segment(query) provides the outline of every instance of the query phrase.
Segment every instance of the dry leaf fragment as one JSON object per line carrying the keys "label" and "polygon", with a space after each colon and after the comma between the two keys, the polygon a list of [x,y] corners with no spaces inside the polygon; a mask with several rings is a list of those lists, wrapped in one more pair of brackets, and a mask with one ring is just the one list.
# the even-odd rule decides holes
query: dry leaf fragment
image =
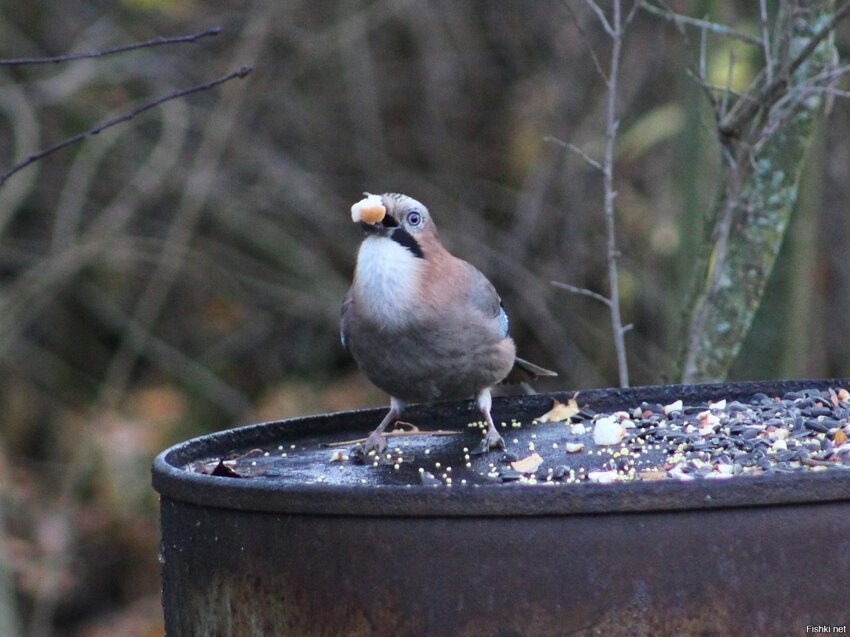
{"label": "dry leaf fragment", "polygon": [[332,462],[343,462],[346,460],[346,456],[342,450],[336,450],[331,453],[330,460]]}
{"label": "dry leaf fragment", "polygon": [[835,445],[841,445],[847,442],[848,438],[847,434],[843,430],[839,429],[835,432],[833,441]]}
{"label": "dry leaf fragment", "polygon": [[536,419],[539,423],[554,422],[561,422],[569,419],[580,411],[577,401],[573,397],[564,404],[557,400],[553,400],[553,407],[546,413]]}
{"label": "dry leaf fragment", "polygon": [[847,402],[850,401],[850,391],[844,388],[839,388],[837,395],[838,399],[843,402]]}
{"label": "dry leaf fragment", "polygon": [[667,479],[667,472],[658,470],[646,470],[648,471],[643,471],[638,474],[641,479],[649,481]]}
{"label": "dry leaf fragment", "polygon": [[511,465],[514,470],[520,473],[527,474],[534,473],[540,466],[543,462],[543,458],[536,452],[525,458],[512,462]]}

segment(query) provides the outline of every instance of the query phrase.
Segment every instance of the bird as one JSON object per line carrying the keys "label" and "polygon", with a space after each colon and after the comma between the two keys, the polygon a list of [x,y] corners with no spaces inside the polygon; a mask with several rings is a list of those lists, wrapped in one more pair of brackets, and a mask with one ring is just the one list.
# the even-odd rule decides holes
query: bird
{"label": "bird", "polygon": [[340,339],[370,381],[391,396],[389,411],[371,434],[355,450],[361,454],[380,453],[387,448],[385,429],[399,418],[407,404],[474,398],[488,428],[479,447],[481,452],[506,448],[491,415],[492,399],[491,388],[510,376],[527,379],[558,374],[517,357],[515,343],[509,335],[509,321],[499,294],[486,276],[468,262],[451,254],[443,245],[430,212],[421,202],[399,193],[365,194],[365,198],[352,206],[352,220],[360,225],[365,235],[358,252],[352,284],[342,303]]}

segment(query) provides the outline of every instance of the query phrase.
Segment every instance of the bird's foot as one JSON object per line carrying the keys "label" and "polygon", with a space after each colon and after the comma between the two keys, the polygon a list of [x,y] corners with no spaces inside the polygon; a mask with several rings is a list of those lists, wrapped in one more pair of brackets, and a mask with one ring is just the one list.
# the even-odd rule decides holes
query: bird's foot
{"label": "bird's foot", "polygon": [[376,456],[380,454],[386,449],[388,444],[385,436],[377,431],[373,431],[366,440],[356,445],[350,452],[349,457],[356,462],[365,463]]}
{"label": "bird's foot", "polygon": [[382,453],[387,447],[388,443],[385,435],[374,430],[363,443],[361,443],[364,453],[368,454],[373,451],[377,454]]}
{"label": "bird's foot", "polygon": [[482,439],[481,443],[476,447],[472,453],[475,455],[479,455],[487,453],[494,450],[505,450],[505,443],[503,437],[494,429],[489,429]]}

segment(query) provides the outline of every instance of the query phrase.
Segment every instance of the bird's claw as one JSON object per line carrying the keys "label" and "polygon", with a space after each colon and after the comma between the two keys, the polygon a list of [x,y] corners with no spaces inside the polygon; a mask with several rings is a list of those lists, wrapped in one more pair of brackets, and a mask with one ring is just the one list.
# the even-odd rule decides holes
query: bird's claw
{"label": "bird's claw", "polygon": [[377,454],[382,453],[387,447],[388,443],[386,437],[374,430],[363,443],[361,443],[365,454],[368,454],[373,451]]}
{"label": "bird's claw", "polygon": [[356,445],[351,451],[349,455],[350,459],[362,464],[366,463],[370,459],[380,454],[386,449],[388,444],[385,436],[376,431],[371,433],[366,440]]}
{"label": "bird's claw", "polygon": [[487,432],[479,444],[471,453],[474,455],[482,455],[494,450],[505,450],[505,442],[501,435],[497,431],[493,430]]}
{"label": "bird's claw", "polygon": [[494,429],[488,431],[484,438],[484,442],[489,450],[504,450],[506,445],[501,435]]}

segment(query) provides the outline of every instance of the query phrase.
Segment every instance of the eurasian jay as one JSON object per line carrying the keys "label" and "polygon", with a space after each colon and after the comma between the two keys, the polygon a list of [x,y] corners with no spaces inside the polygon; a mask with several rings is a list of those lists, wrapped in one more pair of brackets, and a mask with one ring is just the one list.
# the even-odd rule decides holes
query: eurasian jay
{"label": "eurasian jay", "polygon": [[362,453],[381,452],[388,446],[383,431],[400,416],[407,403],[474,398],[488,427],[480,448],[485,451],[504,447],[504,441],[495,427],[491,414],[491,387],[505,379],[515,366],[528,377],[557,375],[517,357],[514,342],[508,335],[509,321],[494,286],[477,268],[449,253],[441,243],[435,224],[424,204],[402,194],[388,193],[380,196],[367,194],[365,199],[352,206],[352,220],[360,224],[366,235],[359,250],[353,283],[341,306],[341,340],[370,380],[390,395],[390,410],[361,447]]}

